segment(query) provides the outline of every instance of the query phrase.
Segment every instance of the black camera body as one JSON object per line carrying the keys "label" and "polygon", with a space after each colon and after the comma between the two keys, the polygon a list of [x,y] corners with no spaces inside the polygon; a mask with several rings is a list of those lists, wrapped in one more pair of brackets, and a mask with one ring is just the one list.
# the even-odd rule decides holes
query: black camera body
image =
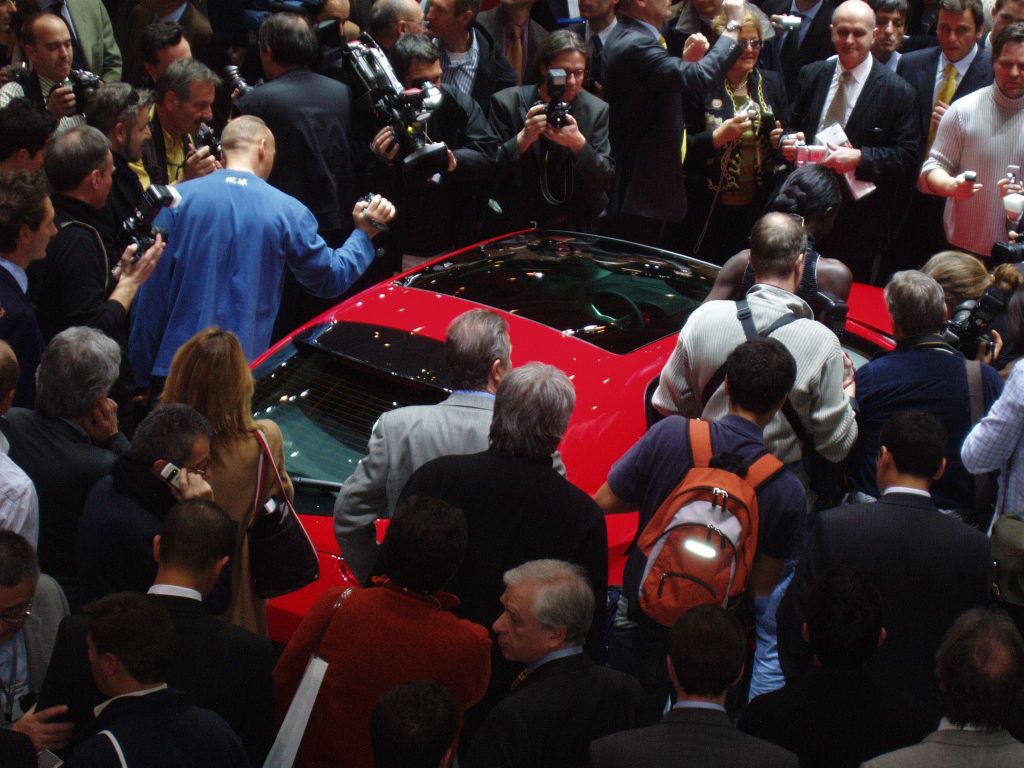
{"label": "black camera body", "polygon": [[138,260],[155,242],[156,235],[161,234],[166,242],[167,231],[153,227],[153,222],[161,210],[166,207],[174,207],[182,200],[179,193],[173,186],[153,184],[144,192],[132,214],[121,224],[121,231],[124,247],[133,244],[138,246],[133,260]]}
{"label": "black camera body", "polygon": [[975,359],[981,341],[991,345],[993,340],[988,331],[992,321],[1006,306],[1006,297],[996,286],[989,286],[979,300],[967,300],[958,305],[954,310],[949,320],[944,324],[941,335],[945,341],[958,349],[969,359]]}
{"label": "black camera body", "polygon": [[195,149],[198,150],[205,146],[209,148],[211,155],[219,162],[222,157],[222,150],[220,140],[213,129],[205,123],[201,123],[200,128],[195,135],[194,140]]}
{"label": "black camera body", "polygon": [[568,125],[569,105],[564,102],[567,74],[564,69],[553,68],[548,70],[546,88],[549,99],[545,110],[545,114],[548,124],[556,129],[560,129]]}
{"label": "black camera body", "polygon": [[366,89],[375,120],[382,126],[390,126],[398,146],[405,172],[426,177],[442,172],[448,168],[447,148],[444,143],[430,142],[425,130],[425,123],[432,112],[440,106],[442,98],[440,90],[432,83],[426,82],[419,88],[405,89],[396,76],[384,52],[369,35],[364,33],[358,40],[350,42],[344,50],[348,67]]}
{"label": "black camera body", "polygon": [[848,303],[831,292],[823,291],[818,291],[807,300],[814,313],[816,319],[827,327],[842,341],[845,333],[845,327],[849,311]]}
{"label": "black camera body", "polygon": [[991,252],[991,256],[996,263],[1015,262],[1019,262],[1024,261],[1024,240],[1014,242],[995,242],[992,247]]}
{"label": "black camera body", "polygon": [[84,112],[86,105],[93,94],[103,83],[100,77],[88,71],[71,69],[68,76],[75,99],[76,115]]}
{"label": "black camera body", "polygon": [[229,92],[239,91],[240,96],[244,96],[253,90],[254,86],[250,85],[241,74],[238,67],[234,65],[226,65],[223,70],[225,78],[228,82]]}

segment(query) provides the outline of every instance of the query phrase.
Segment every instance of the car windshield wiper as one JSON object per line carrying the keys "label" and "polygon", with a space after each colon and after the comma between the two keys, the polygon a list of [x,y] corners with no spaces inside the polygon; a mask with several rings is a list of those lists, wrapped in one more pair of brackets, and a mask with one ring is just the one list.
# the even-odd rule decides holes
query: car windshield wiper
{"label": "car windshield wiper", "polygon": [[326,480],[307,477],[302,475],[290,474],[293,485],[298,488],[311,489],[315,489],[323,491],[336,492],[342,487],[342,483]]}

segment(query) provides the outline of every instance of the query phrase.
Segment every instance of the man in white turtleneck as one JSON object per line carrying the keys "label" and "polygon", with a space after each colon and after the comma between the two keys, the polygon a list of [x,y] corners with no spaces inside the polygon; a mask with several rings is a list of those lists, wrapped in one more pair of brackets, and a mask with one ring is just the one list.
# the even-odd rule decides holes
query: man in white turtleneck
{"label": "man in white turtleneck", "polygon": [[922,192],[948,198],[944,215],[945,236],[954,247],[988,258],[994,242],[1007,240],[1008,228],[1015,228],[1021,218],[1020,213],[1011,216],[1005,212],[1002,198],[1009,194],[1022,192],[1019,168],[1014,178],[1008,178],[1007,165],[1024,166],[1024,22],[1007,25],[993,43],[994,83],[954,102],[941,119],[934,143],[920,173],[918,185]]}

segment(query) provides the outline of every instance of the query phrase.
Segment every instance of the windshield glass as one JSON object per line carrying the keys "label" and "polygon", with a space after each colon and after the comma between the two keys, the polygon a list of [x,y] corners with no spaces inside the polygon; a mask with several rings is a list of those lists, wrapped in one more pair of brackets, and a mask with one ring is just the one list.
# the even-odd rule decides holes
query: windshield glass
{"label": "windshield glass", "polygon": [[695,261],[684,261],[660,250],[609,239],[547,232],[512,237],[473,248],[406,279],[405,285],[454,296],[520,315],[618,354],[626,354],[666,336],[677,334],[685,321],[711,289],[718,269]]}

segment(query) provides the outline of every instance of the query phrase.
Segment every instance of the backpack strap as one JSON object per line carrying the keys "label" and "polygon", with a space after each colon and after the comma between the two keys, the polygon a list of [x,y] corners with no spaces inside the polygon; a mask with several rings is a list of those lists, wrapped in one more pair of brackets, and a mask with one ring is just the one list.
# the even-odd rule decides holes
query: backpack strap
{"label": "backpack strap", "polygon": [[688,423],[688,434],[693,467],[708,467],[713,455],[709,422],[697,419],[690,419]]}
{"label": "backpack strap", "polygon": [[781,471],[784,467],[783,463],[771,453],[765,453],[756,460],[748,467],[745,479],[748,484],[756,490]]}

